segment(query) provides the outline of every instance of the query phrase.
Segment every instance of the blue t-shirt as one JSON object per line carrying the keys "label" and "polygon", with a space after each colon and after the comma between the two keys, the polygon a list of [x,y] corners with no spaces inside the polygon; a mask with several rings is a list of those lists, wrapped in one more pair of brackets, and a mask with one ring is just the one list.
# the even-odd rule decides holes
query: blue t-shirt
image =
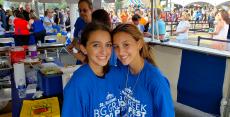
{"label": "blue t-shirt", "polygon": [[143,33],[145,29],[144,25],[138,24],[137,27],[139,30],[140,31]]}
{"label": "blue t-shirt", "polygon": [[119,76],[120,78],[120,75],[115,67],[110,67],[110,69],[108,73],[103,77],[105,78],[100,78],[95,75],[88,64],[84,64],[86,65],[81,66],[78,70],[74,72],[73,76],[66,86],[64,90],[64,101],[62,111],[62,117],[100,117],[111,116],[115,117],[120,115],[120,110],[118,100],[120,88],[119,82],[114,82]]}
{"label": "blue t-shirt", "polygon": [[128,71],[128,67],[126,66],[121,66],[121,70],[123,74],[126,78],[124,78],[121,84],[123,84],[122,89],[120,93],[121,97],[118,100],[122,102],[120,106],[121,106],[121,112],[123,116],[134,117],[140,116],[149,117],[174,117],[175,115],[173,103],[170,91],[170,88],[168,80],[163,76],[159,69],[155,67],[151,64],[146,61],[145,60],[144,67],[140,73],[140,74],[135,75],[130,73],[132,72]]}
{"label": "blue t-shirt", "polygon": [[166,31],[166,26],[165,22],[161,19],[157,19],[154,25],[154,35],[157,35],[156,24],[157,23],[158,23],[158,27],[159,35],[165,35]]}
{"label": "blue t-shirt", "polygon": [[45,29],[41,20],[34,20],[34,23],[32,25],[33,29],[32,27],[33,32],[36,32],[34,33],[39,32],[40,32],[44,30],[45,30]]}
{"label": "blue t-shirt", "polygon": [[74,39],[78,39],[77,40],[81,37],[81,34],[86,25],[85,21],[81,18],[79,17],[76,21],[74,27],[75,27],[74,32]]}

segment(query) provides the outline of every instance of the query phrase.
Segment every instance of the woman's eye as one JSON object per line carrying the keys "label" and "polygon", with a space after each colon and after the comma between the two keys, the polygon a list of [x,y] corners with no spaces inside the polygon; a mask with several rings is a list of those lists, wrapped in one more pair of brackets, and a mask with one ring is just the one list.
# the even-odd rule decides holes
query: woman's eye
{"label": "woman's eye", "polygon": [[128,47],[130,45],[128,44],[123,44],[123,47]]}
{"label": "woman's eye", "polygon": [[93,47],[99,47],[99,44],[93,44]]}

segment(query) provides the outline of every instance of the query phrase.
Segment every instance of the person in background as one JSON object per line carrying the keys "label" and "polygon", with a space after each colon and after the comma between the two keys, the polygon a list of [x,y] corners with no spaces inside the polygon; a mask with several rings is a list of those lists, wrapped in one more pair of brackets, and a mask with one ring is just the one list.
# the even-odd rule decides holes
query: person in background
{"label": "person in background", "polygon": [[15,33],[15,45],[18,46],[28,45],[29,43],[29,36],[30,32],[29,31],[30,27],[28,23],[25,19],[23,13],[17,10],[15,13],[16,14],[16,18],[14,20],[14,24],[15,30],[14,35]]}
{"label": "person in background", "polygon": [[[227,39],[230,40],[230,25],[229,23],[228,36],[227,34]],[[230,20],[230,8],[228,11],[229,18]],[[230,49],[230,42],[228,48]]]}
{"label": "person in background", "polygon": [[214,23],[215,19],[214,14],[213,12],[209,13],[208,18],[209,29],[210,28],[214,28]]}
{"label": "person in background", "polygon": [[[73,48],[77,49],[78,50],[79,50],[79,46],[80,42],[81,34],[87,23],[90,23],[92,19],[93,6],[91,1],[89,0],[80,0],[78,3],[78,7],[80,16],[76,21],[74,27],[75,27],[74,32],[74,38],[70,45],[67,48],[68,52],[73,53]],[[85,58],[85,57],[80,51],[76,51],[78,52],[74,53],[75,58],[78,60],[76,64],[81,64],[81,62],[84,62]]]}
{"label": "person in background", "polygon": [[[158,35],[156,34],[159,34],[159,40],[163,40],[165,39],[166,29],[166,25],[164,21],[160,18],[161,14],[161,10],[158,8],[154,9],[154,15],[155,21],[152,23],[154,23],[154,38],[157,39],[158,39]],[[147,28],[145,29],[149,32],[144,32],[144,36],[146,37],[150,37],[152,36],[151,32],[152,34],[152,29],[151,24],[152,22],[149,22],[148,26],[145,26],[149,28],[147,30]],[[157,14],[155,14],[155,10],[157,11]],[[148,20],[151,21],[151,20],[152,19]]]}
{"label": "person in background", "polygon": [[178,36],[176,36],[176,41],[182,43],[183,43],[183,42],[188,40],[188,34],[190,26],[189,20],[190,18],[189,14],[187,12],[183,12],[180,18],[180,21],[176,29],[176,32],[173,33]]}
{"label": "person in background", "polygon": [[143,17],[143,11],[139,10],[141,9],[136,9],[135,12],[135,14],[138,14],[140,16],[139,23],[144,26],[145,25],[147,24],[147,20]]}
{"label": "person in background", "polygon": [[132,21],[134,25],[136,25],[139,30],[143,33],[145,29],[144,25],[141,25],[139,22],[141,17],[137,14],[134,14],[132,17]]}
{"label": "person in background", "polygon": [[[113,44],[116,54],[123,65],[119,66],[121,70],[120,74],[126,77],[122,80],[118,79],[117,81],[122,81],[121,91],[121,95],[120,99],[123,103],[120,108],[121,108],[121,116],[130,117],[135,117],[140,115],[136,112],[142,113],[142,116],[149,117],[174,117],[175,115],[173,103],[171,95],[169,83],[166,77],[160,72],[150,54],[149,49],[147,45],[144,41],[143,35],[134,24],[119,24],[112,32],[112,38]],[[138,105],[144,108],[136,108],[137,104]]]}
{"label": "person in background", "polygon": [[10,10],[9,11],[9,17],[10,15],[8,23],[9,27],[9,31],[14,31],[14,24],[13,24],[15,17],[13,16],[15,16],[13,12]]}
{"label": "person in background", "polygon": [[81,43],[80,47],[82,52],[87,56],[86,63],[88,63],[83,65],[75,71],[72,77],[66,86],[64,90],[64,100],[62,110],[62,117],[100,117],[108,115],[111,116],[116,117],[120,116],[119,100],[117,99],[121,96],[119,94],[119,89],[120,85],[116,82],[113,81],[117,79],[117,77],[121,78],[120,72],[114,67],[109,67],[108,62],[111,55],[112,46],[112,42],[110,33],[110,29],[102,24],[92,23],[88,23],[81,35]]}
{"label": "person in background", "polygon": [[15,17],[13,16],[15,16],[12,11],[13,10],[7,10],[7,21],[6,19],[7,23],[7,29],[5,30],[10,31],[14,31],[14,29],[13,22]]}
{"label": "person in background", "polygon": [[[224,10],[222,10],[218,12],[215,18],[215,19],[217,23],[215,27],[215,28],[214,32],[209,32],[210,35],[211,33],[212,38],[217,39],[223,40],[227,40],[227,38],[229,27],[230,20],[229,17],[228,12]],[[226,43],[220,42],[213,42],[212,47],[216,49],[222,50],[226,49],[227,45],[226,47]]]}
{"label": "person in background", "polygon": [[3,8],[2,4],[0,4],[0,15],[2,22],[2,26],[5,30],[7,25],[6,18],[6,14],[4,9]]}
{"label": "person in background", "polygon": [[54,23],[53,16],[53,10],[49,9],[48,8],[45,12],[45,16],[43,22],[43,24],[46,30],[47,35],[51,35],[55,33],[55,30],[53,28],[54,25],[57,25]]}
{"label": "person in background", "polygon": [[111,30],[112,29],[112,25],[111,20],[109,14],[106,10],[102,9],[99,9],[95,10],[92,14],[92,22],[100,23],[106,25],[104,26],[108,26]]}
{"label": "person in background", "polygon": [[[155,16],[156,19],[154,23],[154,38],[157,39],[157,33],[160,33],[159,34],[159,39],[162,40],[165,38],[166,30],[166,25],[164,21],[160,18],[161,14],[161,9],[157,8],[155,9],[157,12],[157,16]],[[157,28],[158,28],[158,32],[157,32]],[[157,26],[158,24],[158,27],[155,27]],[[156,24],[157,22],[157,25]]]}
{"label": "person in background", "polygon": [[30,19],[29,15],[31,11],[31,8],[29,3],[26,3],[25,6],[25,10],[23,10],[23,14],[26,20],[27,21],[31,20]]}
{"label": "person in background", "polygon": [[113,10],[111,10],[109,14],[110,16],[111,21],[113,26],[111,27],[115,28],[118,23],[120,22],[119,19]]}
{"label": "person in background", "polygon": [[38,43],[38,41],[41,41],[41,43],[45,43],[44,40],[45,34],[46,36],[46,31],[41,20],[33,13],[35,12],[31,12],[30,15],[30,17],[29,24],[32,30],[33,34],[35,37],[35,42]]}
{"label": "person in background", "polygon": [[126,9],[122,9],[120,14],[120,18],[122,23],[127,23],[129,18],[129,15]]}
{"label": "person in background", "polygon": [[55,8],[54,11],[55,13],[53,19],[54,17],[54,23],[55,23],[61,27],[62,28],[64,28],[64,17],[60,9],[59,8]]}
{"label": "person in background", "polygon": [[2,21],[0,17],[0,38],[3,38],[5,33],[5,30],[2,26]]}
{"label": "person in background", "polygon": [[71,24],[70,19],[70,11],[68,9],[67,13],[67,17],[65,23],[65,27],[67,32],[71,32],[71,26],[70,22]]}
{"label": "person in background", "polygon": [[58,26],[60,22],[59,12],[59,8],[55,8],[54,11],[54,16],[53,14],[54,22],[54,24],[55,22]]}

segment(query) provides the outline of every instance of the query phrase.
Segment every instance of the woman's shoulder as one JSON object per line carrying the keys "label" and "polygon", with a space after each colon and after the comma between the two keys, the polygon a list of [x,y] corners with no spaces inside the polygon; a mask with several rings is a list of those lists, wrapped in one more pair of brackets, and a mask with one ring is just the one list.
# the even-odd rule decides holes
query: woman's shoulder
{"label": "woman's shoulder", "polygon": [[77,81],[86,81],[88,79],[90,79],[88,78],[92,76],[91,70],[88,64],[85,64],[83,65],[76,70],[73,74],[72,78],[76,80]]}
{"label": "woman's shoulder", "polygon": [[91,76],[90,78],[90,73],[87,71],[89,70],[87,65],[82,65],[81,67],[76,70],[73,74],[71,78],[67,84],[66,87],[79,87],[77,88],[85,87],[89,83]]}
{"label": "woman's shoulder", "polygon": [[75,76],[75,74],[80,77],[81,76],[85,76],[89,75],[91,69],[90,68],[88,64],[84,64],[78,68],[74,73]]}
{"label": "woman's shoulder", "polygon": [[149,79],[151,83],[167,83],[168,81],[167,79],[160,70],[159,68],[153,65],[147,61],[145,59],[145,65],[143,70],[145,71],[146,77],[147,79],[148,77],[148,81]]}

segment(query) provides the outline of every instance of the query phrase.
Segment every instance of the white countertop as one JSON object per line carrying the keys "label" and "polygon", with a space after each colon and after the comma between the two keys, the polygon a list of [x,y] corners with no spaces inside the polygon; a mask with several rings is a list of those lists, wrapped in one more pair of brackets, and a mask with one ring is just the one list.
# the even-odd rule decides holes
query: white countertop
{"label": "white countertop", "polygon": [[230,51],[226,51],[214,49],[206,47],[201,47],[199,46],[186,44],[174,42],[171,41],[167,42],[160,42],[160,41],[155,39],[151,40],[151,38],[145,38],[145,42],[146,42],[159,45],[172,47],[177,48],[179,48],[189,50],[195,51],[199,52],[204,53],[215,55],[226,57],[229,57],[230,59]]}

